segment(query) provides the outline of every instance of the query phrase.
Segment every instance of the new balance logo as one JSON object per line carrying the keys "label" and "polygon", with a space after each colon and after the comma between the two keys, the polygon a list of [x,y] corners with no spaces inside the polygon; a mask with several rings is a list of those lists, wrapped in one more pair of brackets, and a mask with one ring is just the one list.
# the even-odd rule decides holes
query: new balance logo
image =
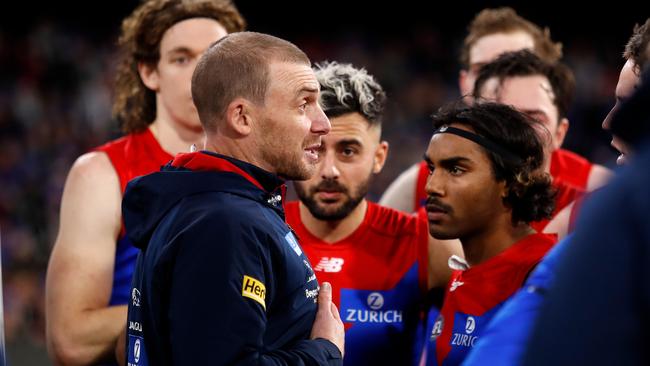
{"label": "new balance logo", "polygon": [[450,292],[452,292],[456,290],[456,289],[464,284],[464,282],[456,281],[458,280],[453,280],[452,284],[451,282]]}
{"label": "new balance logo", "polygon": [[330,257],[322,257],[318,264],[314,268],[315,271],[328,272],[340,272],[345,261],[341,258]]}

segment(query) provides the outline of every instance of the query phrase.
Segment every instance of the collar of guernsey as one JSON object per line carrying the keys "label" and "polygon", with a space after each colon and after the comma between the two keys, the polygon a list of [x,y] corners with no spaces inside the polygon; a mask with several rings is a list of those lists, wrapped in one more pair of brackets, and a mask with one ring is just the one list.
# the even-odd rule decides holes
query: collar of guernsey
{"label": "collar of guernsey", "polygon": [[176,168],[182,168],[194,171],[222,171],[234,173],[240,175],[252,184],[269,195],[269,202],[275,206],[278,203],[283,202],[286,194],[286,186],[284,180],[278,177],[277,175],[264,170],[254,165],[231,157],[208,151],[200,151],[189,153],[179,153],[170,164],[170,165]]}

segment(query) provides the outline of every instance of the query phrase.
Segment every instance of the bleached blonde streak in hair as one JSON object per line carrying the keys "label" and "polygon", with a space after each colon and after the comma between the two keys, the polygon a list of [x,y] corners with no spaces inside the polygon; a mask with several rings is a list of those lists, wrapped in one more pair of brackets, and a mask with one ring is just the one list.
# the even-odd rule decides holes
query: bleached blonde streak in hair
{"label": "bleached blonde streak in hair", "polygon": [[342,64],[335,62],[325,62],[315,65],[315,74],[321,86],[320,104],[328,117],[336,117],[348,113],[358,112],[366,118],[371,125],[380,125],[386,100],[386,96],[380,84],[363,68],[358,69],[350,64]]}

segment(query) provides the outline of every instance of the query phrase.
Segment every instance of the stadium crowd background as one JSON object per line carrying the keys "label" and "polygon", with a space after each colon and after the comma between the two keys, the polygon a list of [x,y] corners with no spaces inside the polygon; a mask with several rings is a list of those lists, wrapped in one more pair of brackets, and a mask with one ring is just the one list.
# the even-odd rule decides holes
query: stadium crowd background
{"label": "stadium crowd background", "polygon": [[[57,232],[59,204],[66,175],[74,159],[91,148],[120,134],[117,122],[111,117],[112,85],[116,62],[115,43],[120,22],[137,4],[136,0],[122,2],[18,4],[14,11],[3,11],[0,18],[0,225],[4,298],[4,319],[9,365],[47,365],[44,336],[44,280],[48,257]],[[574,5],[582,8],[568,10],[563,2],[432,2],[400,1],[388,5],[338,0],[308,4],[296,1],[264,2],[250,0],[236,2],[251,30],[274,34],[296,43],[315,61],[334,60],[364,67],[379,80],[389,95],[389,108],[384,125],[384,137],[390,144],[389,157],[384,172],[372,182],[370,197],[375,200],[398,174],[420,158],[432,133],[428,116],[444,103],[458,98],[458,56],[467,23],[481,8],[510,5],[526,18],[551,29],[552,38],[564,44],[564,60],[576,74],[577,94],[570,115],[571,126],[564,146],[602,164],[612,167],[615,159],[607,134],[601,131],[600,124],[614,102],[613,93],[623,60],[620,55],[634,25],[650,17],[650,5],[625,1],[600,6]]]}

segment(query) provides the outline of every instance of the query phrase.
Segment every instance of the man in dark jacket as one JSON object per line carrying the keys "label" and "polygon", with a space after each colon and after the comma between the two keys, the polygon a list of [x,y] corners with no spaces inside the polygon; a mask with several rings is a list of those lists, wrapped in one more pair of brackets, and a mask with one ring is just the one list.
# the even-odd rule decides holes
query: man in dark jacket
{"label": "man in dark jacket", "polygon": [[330,131],[330,123],[318,104],[319,86],[306,55],[291,43],[263,34],[244,32],[230,35],[211,46],[199,61],[192,79],[192,96],[206,133],[205,150],[178,156],[159,172],[134,180],[127,189],[123,204],[125,224],[133,242],[141,249],[134,276],[128,316],[128,365],[338,365],[342,363],[344,332],[338,311],[331,301],[331,286],[325,282],[320,288],[311,266],[292,231],[285,223],[282,203],[285,179],[307,180],[315,171],[321,137]]}

